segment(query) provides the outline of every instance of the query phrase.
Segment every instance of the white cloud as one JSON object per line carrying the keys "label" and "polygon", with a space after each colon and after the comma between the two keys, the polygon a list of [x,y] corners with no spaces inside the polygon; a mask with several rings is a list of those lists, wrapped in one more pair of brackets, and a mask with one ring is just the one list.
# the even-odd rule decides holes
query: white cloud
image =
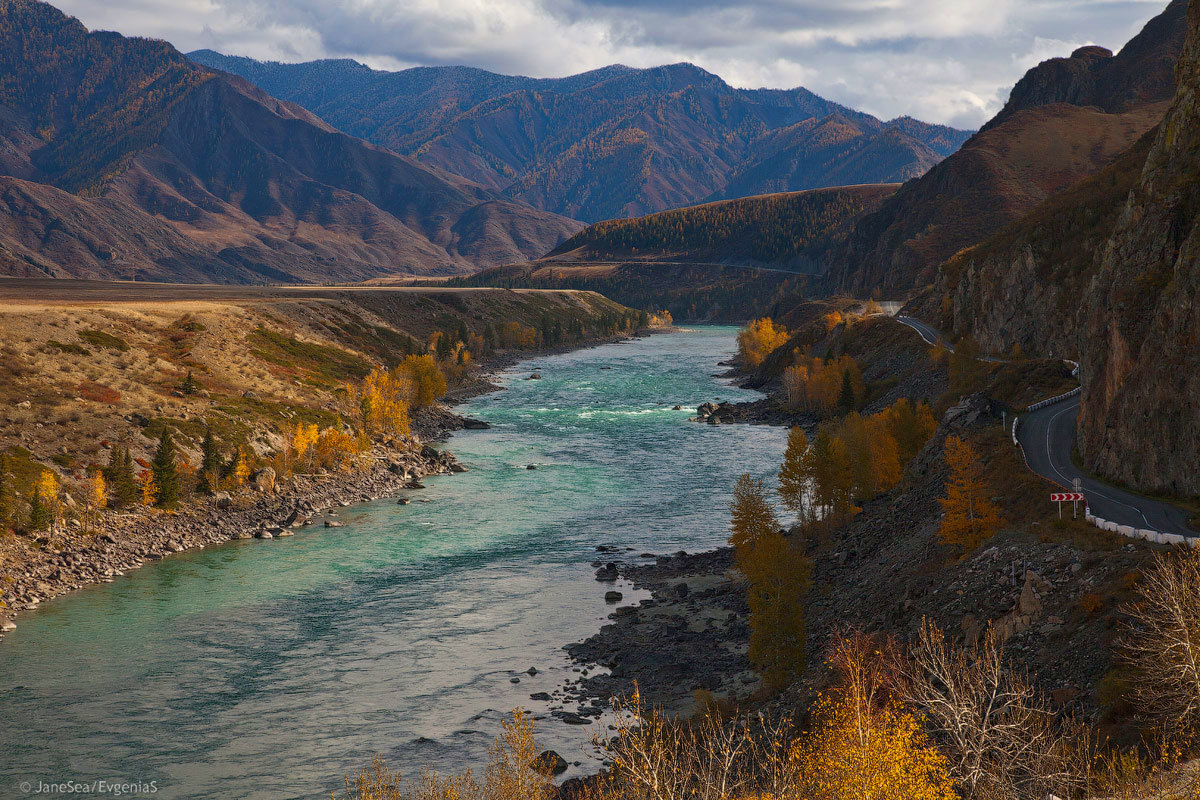
{"label": "white cloud", "polygon": [[226,53],[289,61],[350,56],[378,68],[399,68],[419,64],[463,64],[533,76],[561,76],[614,63],[643,66],[689,60],[739,86],[805,87],[833,100],[887,118],[904,114],[959,126],[978,126],[999,108],[1013,83],[1034,63],[1094,41],[1115,50],[1165,5],[1164,0],[660,0],[654,3],[637,0],[171,0],[169,9],[159,0],[58,0],[58,5],[90,26],[168,39],[183,51],[207,47]]}

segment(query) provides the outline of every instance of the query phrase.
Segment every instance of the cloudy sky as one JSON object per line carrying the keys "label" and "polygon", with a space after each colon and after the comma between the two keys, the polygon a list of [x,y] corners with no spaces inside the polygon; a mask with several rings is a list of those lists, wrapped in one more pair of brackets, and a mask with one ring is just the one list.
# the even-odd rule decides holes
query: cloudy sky
{"label": "cloudy sky", "polygon": [[545,77],[566,75],[613,63],[642,67],[689,60],[741,87],[806,87],[826,97],[885,118],[906,114],[930,121],[975,128],[999,108],[1012,84],[1029,67],[1048,56],[1065,55],[1082,44],[1099,44],[1116,50],[1166,5],[1166,0],[657,0],[223,0],[51,0],[56,5],[81,19],[87,26],[167,39],[184,51],[205,47],[229,54],[285,61],[347,56],[384,70],[423,65],[467,64],[500,72]]}

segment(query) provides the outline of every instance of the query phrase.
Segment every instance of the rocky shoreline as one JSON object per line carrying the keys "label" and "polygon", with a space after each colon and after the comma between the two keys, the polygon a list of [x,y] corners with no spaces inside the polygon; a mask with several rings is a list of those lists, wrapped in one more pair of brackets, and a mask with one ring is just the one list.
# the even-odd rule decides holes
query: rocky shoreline
{"label": "rocky shoreline", "polygon": [[72,538],[67,546],[57,550],[53,537],[43,543],[31,540],[19,569],[8,574],[2,598],[8,606],[0,617],[0,635],[15,628],[14,615],[35,609],[43,602],[96,582],[110,582],[128,571],[176,553],[241,539],[269,539],[292,536],[295,529],[320,524],[330,528],[341,527],[338,511],[351,505],[391,496],[420,487],[420,479],[428,475],[466,471],[453,454],[426,446],[412,452],[376,448],[371,454],[371,466],[359,472],[296,476],[276,483],[274,473],[266,469],[255,474],[248,490],[232,496],[225,492],[176,512],[146,511],[102,515],[92,536]]}
{"label": "rocky shoreline", "polygon": [[737,700],[758,691],[761,682],[747,658],[749,638],[747,601],[744,580],[733,565],[732,549],[723,548],[696,554],[680,553],[656,557],[654,563],[598,562],[597,581],[608,582],[622,575],[636,587],[649,590],[652,597],[635,606],[620,606],[609,616],[612,621],[588,639],[564,647],[574,661],[586,667],[600,668],[564,686],[557,700],[578,705],[578,717],[598,717],[614,696],[630,696],[636,686],[645,704],[673,715],[689,716],[702,709],[705,700]]}

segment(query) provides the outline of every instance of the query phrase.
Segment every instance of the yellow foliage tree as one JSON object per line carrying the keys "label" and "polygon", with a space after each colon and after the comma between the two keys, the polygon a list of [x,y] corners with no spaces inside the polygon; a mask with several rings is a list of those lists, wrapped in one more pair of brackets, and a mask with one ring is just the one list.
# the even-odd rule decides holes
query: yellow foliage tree
{"label": "yellow foliage tree", "polygon": [[800,427],[793,427],[789,432],[785,454],[778,477],[779,483],[778,493],[785,507],[803,521],[807,521],[811,511],[811,504],[807,501],[811,488],[811,462],[807,455],[810,449],[808,437]]}
{"label": "yellow foliage tree", "polygon": [[750,637],[748,655],[768,686],[781,687],[800,675],[805,666],[805,637],[803,599],[811,580],[811,561],[791,546],[781,534],[774,532],[757,541],[742,565],[749,581],[748,594]]}
{"label": "yellow foliage tree", "polygon": [[139,477],[139,486],[143,505],[148,506],[153,506],[158,498],[159,492],[159,488],[154,479],[153,475],[150,471],[146,471]]}
{"label": "yellow foliage tree", "polygon": [[749,367],[757,367],[772,351],[786,343],[789,335],[787,329],[776,325],[770,318],[762,318],[752,322],[740,331],[737,338],[739,356],[743,363]]}
{"label": "yellow foliage tree", "polygon": [[400,366],[400,370],[408,377],[412,385],[414,407],[419,408],[427,407],[446,395],[447,387],[446,377],[431,354],[407,356]]}
{"label": "yellow foliage tree", "polygon": [[[389,371],[377,365],[364,379],[357,391],[350,389],[350,394],[356,398],[363,430],[375,434],[405,436],[409,435],[409,401],[414,390],[406,372],[398,370]],[[432,360],[432,356],[425,357]]]}
{"label": "yellow foliage tree", "polygon": [[98,470],[94,473],[90,482],[89,491],[89,500],[90,522],[94,527],[99,515],[99,511],[107,506],[108,502],[108,488],[102,472]]}
{"label": "yellow foliage tree", "polygon": [[883,413],[884,423],[897,443],[899,451],[899,458],[902,464],[907,464],[920,450],[936,430],[936,422],[933,417],[932,410],[927,403],[922,402],[914,406],[907,398],[901,398]]}
{"label": "yellow foliage tree", "polygon": [[777,534],[780,526],[767,497],[767,491],[762,481],[753,478],[748,474],[742,474],[735,485],[731,507],[731,534],[728,541],[734,548],[739,567],[746,572],[754,547],[766,537]]}
{"label": "yellow foliage tree", "polygon": [[786,403],[793,410],[821,414],[829,414],[836,410],[847,374],[849,375],[851,389],[855,398],[863,398],[864,384],[860,367],[854,358],[843,354],[839,359],[827,361],[817,358],[797,358],[797,363],[787,368],[782,378]]}
{"label": "yellow foliage tree", "polygon": [[892,700],[870,703],[859,691],[843,690],[834,697],[823,697],[816,705],[814,716],[818,721],[815,730],[798,745],[794,754],[801,777],[801,796],[808,800],[954,800],[955,794],[945,758],[928,739],[916,718]]}
{"label": "yellow foliage tree", "polygon": [[946,484],[947,496],[938,500],[945,514],[939,529],[939,536],[947,544],[963,552],[972,550],[998,530],[1002,523],[999,509],[989,498],[990,493],[983,474],[983,467],[977,452],[960,438],[952,436],[945,441],[945,459],[951,471]]}
{"label": "yellow foliage tree", "polygon": [[306,424],[301,422],[297,422],[291,437],[290,446],[297,458],[303,458],[317,442],[320,436],[318,424],[312,423]]}

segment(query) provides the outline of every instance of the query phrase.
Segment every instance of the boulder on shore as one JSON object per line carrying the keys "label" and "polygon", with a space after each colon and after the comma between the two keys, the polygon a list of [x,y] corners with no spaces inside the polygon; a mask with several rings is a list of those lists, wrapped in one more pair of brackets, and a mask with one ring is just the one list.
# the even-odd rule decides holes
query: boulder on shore
{"label": "boulder on shore", "polygon": [[276,479],[276,474],[274,469],[270,467],[264,467],[251,474],[250,478],[250,482],[254,489],[261,493],[270,493],[274,491]]}
{"label": "boulder on shore", "polygon": [[529,765],[532,770],[545,776],[551,777],[556,776],[567,770],[568,765],[564,758],[556,752],[552,750],[546,750],[535,758]]}

